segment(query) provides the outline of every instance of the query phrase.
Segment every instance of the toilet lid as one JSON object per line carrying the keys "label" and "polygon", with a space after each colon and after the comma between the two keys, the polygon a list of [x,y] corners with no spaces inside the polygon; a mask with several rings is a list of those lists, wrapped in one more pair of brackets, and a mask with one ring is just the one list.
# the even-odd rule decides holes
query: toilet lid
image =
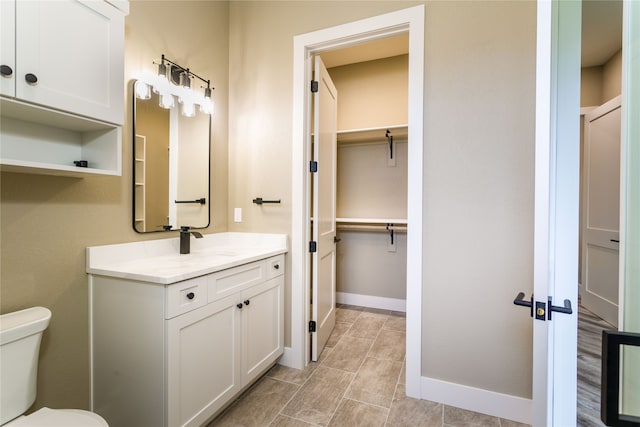
{"label": "toilet lid", "polygon": [[88,411],[73,409],[52,409],[44,407],[39,410],[27,416],[21,417],[6,426],[15,427],[109,427],[104,419],[98,415]]}

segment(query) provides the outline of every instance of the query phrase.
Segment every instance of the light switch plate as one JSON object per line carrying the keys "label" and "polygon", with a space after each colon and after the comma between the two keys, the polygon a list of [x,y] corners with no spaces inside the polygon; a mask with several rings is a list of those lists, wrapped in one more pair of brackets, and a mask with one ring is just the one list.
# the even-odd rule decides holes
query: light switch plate
{"label": "light switch plate", "polygon": [[242,222],[242,208],[234,208],[234,222]]}

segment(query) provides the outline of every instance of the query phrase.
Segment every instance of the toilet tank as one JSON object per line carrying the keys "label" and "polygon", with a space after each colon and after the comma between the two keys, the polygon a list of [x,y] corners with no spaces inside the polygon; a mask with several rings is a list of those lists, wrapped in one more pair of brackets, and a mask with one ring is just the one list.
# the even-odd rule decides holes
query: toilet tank
{"label": "toilet tank", "polygon": [[35,307],[0,315],[0,426],[24,413],[35,401],[39,350],[42,334],[49,324],[51,313],[46,307]]}

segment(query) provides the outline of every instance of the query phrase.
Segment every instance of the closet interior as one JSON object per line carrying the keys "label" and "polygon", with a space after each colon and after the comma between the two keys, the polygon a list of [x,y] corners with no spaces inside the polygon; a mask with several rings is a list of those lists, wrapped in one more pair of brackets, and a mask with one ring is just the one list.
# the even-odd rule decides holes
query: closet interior
{"label": "closet interior", "polygon": [[338,93],[337,148],[337,182],[336,221],[337,225],[336,300],[340,303],[397,311],[406,311],[407,216],[408,56],[408,36],[402,35],[378,42],[338,51],[327,52],[321,55]]}

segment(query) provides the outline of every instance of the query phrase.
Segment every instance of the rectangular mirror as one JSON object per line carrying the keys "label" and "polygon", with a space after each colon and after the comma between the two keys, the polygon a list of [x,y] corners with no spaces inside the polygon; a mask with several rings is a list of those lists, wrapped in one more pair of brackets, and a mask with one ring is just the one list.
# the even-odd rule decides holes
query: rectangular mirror
{"label": "rectangular mirror", "polygon": [[182,225],[194,228],[206,228],[210,222],[210,115],[201,112],[196,107],[192,117],[183,116],[181,105],[176,97],[172,95],[174,105],[170,108],[161,107],[159,94],[149,91],[150,99],[139,99],[134,89],[137,82],[135,80],[131,91],[133,99],[133,226],[135,231],[141,233],[172,230],[178,230]]}

